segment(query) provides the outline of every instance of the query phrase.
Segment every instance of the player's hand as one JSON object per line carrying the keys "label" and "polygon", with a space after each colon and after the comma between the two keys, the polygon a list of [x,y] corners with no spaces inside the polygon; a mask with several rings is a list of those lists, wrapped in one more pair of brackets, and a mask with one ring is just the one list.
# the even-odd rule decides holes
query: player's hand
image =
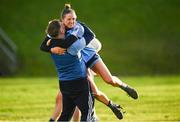
{"label": "player's hand", "polygon": [[51,53],[61,55],[65,54],[66,50],[66,49],[58,47],[53,47],[55,48],[51,48]]}
{"label": "player's hand", "polygon": [[46,44],[48,46],[50,46],[51,39],[49,39]]}

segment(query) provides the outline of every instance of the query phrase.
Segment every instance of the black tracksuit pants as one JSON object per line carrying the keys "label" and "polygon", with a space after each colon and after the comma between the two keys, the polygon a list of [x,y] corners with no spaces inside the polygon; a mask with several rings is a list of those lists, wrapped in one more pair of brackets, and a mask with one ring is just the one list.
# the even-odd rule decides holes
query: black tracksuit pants
{"label": "black tracksuit pants", "polygon": [[88,82],[87,78],[83,78],[79,79],[70,81],[61,81],[59,82],[61,93],[62,91],[62,99],[63,107],[61,115],[58,120],[58,122],[65,121],[70,121],[74,112],[76,106],[80,109],[81,113],[81,121],[90,122],[94,120],[95,119],[94,114],[94,99],[92,95],[92,93],[90,87],[89,80]]}

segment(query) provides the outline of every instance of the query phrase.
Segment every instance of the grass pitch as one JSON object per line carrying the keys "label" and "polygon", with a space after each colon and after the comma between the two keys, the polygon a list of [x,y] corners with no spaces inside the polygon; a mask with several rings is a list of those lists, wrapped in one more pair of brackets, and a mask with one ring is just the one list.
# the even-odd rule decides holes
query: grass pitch
{"label": "grass pitch", "polygon": [[[158,77],[122,77],[121,79],[126,82],[135,87],[138,91],[140,96],[138,100],[134,100],[127,96],[121,89],[115,88],[106,84],[99,78],[95,78],[97,84],[100,90],[106,93],[110,99],[111,99],[116,103],[118,103],[122,105],[126,111],[124,118],[121,122],[180,122],[180,76],[162,76]],[[0,122],[36,122],[47,122],[54,108],[55,98],[56,94],[58,91],[58,82],[56,78],[0,78]],[[99,102],[97,100],[95,104],[96,108],[96,112],[101,122],[111,122],[109,121],[117,122],[119,121],[107,107]]]}

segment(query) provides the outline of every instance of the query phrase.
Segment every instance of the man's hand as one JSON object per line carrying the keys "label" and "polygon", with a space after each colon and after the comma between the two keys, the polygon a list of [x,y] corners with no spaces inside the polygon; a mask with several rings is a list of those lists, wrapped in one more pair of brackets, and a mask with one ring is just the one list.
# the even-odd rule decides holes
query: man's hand
{"label": "man's hand", "polygon": [[58,47],[53,47],[55,48],[51,48],[51,53],[55,54],[62,55],[66,52],[66,49]]}
{"label": "man's hand", "polygon": [[50,47],[51,39],[49,39],[46,44],[48,47],[49,45]]}

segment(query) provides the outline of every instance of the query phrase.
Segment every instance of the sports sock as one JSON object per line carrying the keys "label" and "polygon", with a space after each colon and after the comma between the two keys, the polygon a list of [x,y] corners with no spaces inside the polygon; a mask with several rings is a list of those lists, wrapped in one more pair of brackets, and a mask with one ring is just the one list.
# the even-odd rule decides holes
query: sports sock
{"label": "sports sock", "polygon": [[122,82],[122,83],[119,87],[123,89],[127,87],[128,85]]}

